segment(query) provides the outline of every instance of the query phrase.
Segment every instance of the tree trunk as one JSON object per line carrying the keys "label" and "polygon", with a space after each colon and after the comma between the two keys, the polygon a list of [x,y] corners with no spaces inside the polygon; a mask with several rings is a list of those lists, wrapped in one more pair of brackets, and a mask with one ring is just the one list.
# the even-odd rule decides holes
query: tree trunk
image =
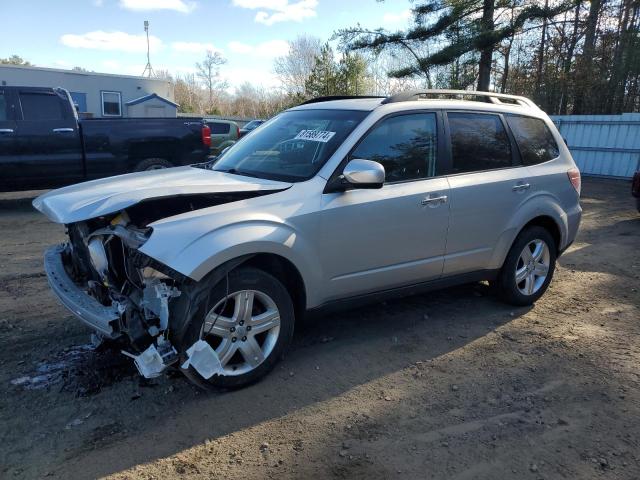
{"label": "tree trunk", "polygon": [[[480,56],[479,66],[478,85],[477,89],[480,91],[489,91],[491,69],[494,46],[493,44],[485,46],[481,51]],[[494,0],[483,0],[483,13],[481,23],[483,32],[488,32],[494,30]]]}
{"label": "tree trunk", "polygon": [[578,41],[578,33],[580,9],[581,4],[578,2],[576,5],[572,34],[563,68],[563,77],[561,93],[561,102],[559,111],[560,115],[566,115],[568,108],[569,77],[571,69],[574,52]]}
{"label": "tree trunk", "polygon": [[503,73],[501,81],[501,94],[506,92],[509,73],[509,65],[511,50],[513,43],[514,39],[514,35],[512,35],[506,48],[504,54],[504,60]]}
{"label": "tree trunk", "polygon": [[[540,101],[542,80],[544,61],[545,51],[545,47],[547,32],[547,20],[546,15],[543,20],[541,35],[541,40],[539,49],[538,58],[536,77],[535,92],[535,97],[540,105]],[[545,0],[545,10],[548,9],[549,1]]]}
{"label": "tree trunk", "polygon": [[582,54],[577,63],[577,80],[575,100],[572,114],[582,114],[585,110],[585,96],[591,94],[590,81],[591,70],[593,63],[593,56],[595,48],[596,31],[603,0],[591,0],[590,7],[585,32],[585,40]]}

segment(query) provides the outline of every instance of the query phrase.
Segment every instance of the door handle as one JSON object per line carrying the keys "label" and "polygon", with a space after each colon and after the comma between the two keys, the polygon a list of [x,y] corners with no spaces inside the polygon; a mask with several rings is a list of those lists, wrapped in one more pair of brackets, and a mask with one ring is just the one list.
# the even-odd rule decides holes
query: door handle
{"label": "door handle", "polygon": [[14,133],[14,130],[10,128],[1,128],[0,131],[0,133],[6,133],[6,134],[10,133]]}
{"label": "door handle", "polygon": [[431,195],[426,197],[421,200],[421,205],[425,206],[429,206],[433,208],[437,207],[438,205],[446,203],[448,198],[446,195],[437,196],[433,195]]}
{"label": "door handle", "polygon": [[73,133],[75,129],[71,128],[54,128],[52,131],[55,133]]}
{"label": "door handle", "polygon": [[512,187],[512,190],[515,192],[524,191],[530,188],[530,184],[528,183],[518,183]]}

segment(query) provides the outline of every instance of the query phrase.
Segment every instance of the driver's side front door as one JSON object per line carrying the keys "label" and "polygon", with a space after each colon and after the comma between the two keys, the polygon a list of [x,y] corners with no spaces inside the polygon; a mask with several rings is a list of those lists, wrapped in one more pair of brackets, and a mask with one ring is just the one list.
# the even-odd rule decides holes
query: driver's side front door
{"label": "driver's side front door", "polygon": [[381,189],[355,189],[344,192],[323,194],[323,202],[320,255],[328,294],[325,301],[348,297],[436,279],[442,274],[449,216],[448,183],[446,177],[437,177],[438,142],[439,118],[437,113],[420,111],[393,115],[380,120],[364,137],[350,154],[348,159],[359,158],[377,161],[385,167],[386,181]]}

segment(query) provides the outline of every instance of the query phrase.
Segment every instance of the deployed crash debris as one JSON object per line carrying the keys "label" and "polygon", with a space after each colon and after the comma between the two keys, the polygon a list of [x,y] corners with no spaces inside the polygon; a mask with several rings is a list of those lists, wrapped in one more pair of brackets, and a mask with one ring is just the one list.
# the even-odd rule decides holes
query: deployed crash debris
{"label": "deployed crash debris", "polygon": [[127,356],[134,359],[134,362],[140,374],[146,378],[157,378],[166,368],[174,363],[178,360],[178,354],[174,347],[166,340],[160,340],[157,347],[154,345],[149,346],[145,351],[138,355],[134,355],[125,351],[121,352]]}
{"label": "deployed crash debris", "polygon": [[183,364],[181,368],[187,370],[191,365],[203,378],[208,379],[216,374],[224,374],[223,367],[218,356],[211,346],[205,340],[199,340],[186,351],[188,358]]}

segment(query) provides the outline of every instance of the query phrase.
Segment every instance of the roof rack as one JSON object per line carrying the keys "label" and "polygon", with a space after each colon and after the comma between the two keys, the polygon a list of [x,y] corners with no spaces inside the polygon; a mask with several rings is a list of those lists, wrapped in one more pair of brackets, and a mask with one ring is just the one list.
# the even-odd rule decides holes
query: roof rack
{"label": "roof rack", "polygon": [[[481,91],[451,90],[441,90],[435,89],[421,91],[417,90],[404,92],[396,94],[387,98],[380,103],[384,104],[402,102],[414,100],[418,100],[422,97],[456,96],[463,97],[465,96],[476,97],[485,97],[489,102],[500,105],[516,105],[538,109],[540,108],[532,101],[526,97]],[[510,100],[506,102],[502,100]]]}
{"label": "roof rack", "polygon": [[377,98],[386,99],[386,96],[366,96],[368,95],[361,96],[339,95],[333,96],[326,96],[318,97],[305,101],[299,105],[304,105],[323,102],[331,101],[335,100],[356,99],[373,99]]}

